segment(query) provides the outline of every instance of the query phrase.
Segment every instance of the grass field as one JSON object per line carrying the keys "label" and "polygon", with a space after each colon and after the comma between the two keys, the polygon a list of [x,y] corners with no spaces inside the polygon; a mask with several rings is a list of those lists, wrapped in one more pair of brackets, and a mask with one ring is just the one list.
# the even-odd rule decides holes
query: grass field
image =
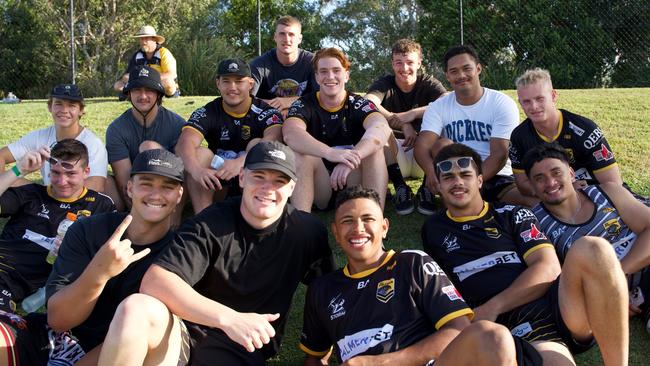
{"label": "grass field", "polygon": [[[650,195],[650,106],[650,89],[596,89],[592,90],[559,90],[559,107],[587,116],[600,125],[609,141],[621,167],[624,179],[635,191],[645,195]],[[0,120],[3,125],[0,129],[0,145],[3,146],[30,131],[51,124],[51,119],[44,100],[32,100],[13,105],[0,105]],[[417,212],[405,217],[397,216],[391,204],[387,204],[386,215],[392,223],[386,244],[388,248],[396,249],[413,248],[421,248],[419,236],[421,226],[426,218]],[[280,355],[269,363],[275,365],[300,365],[304,356],[297,346],[302,319],[304,288],[300,287],[294,300],[294,308],[288,323],[283,347]],[[98,98],[87,101],[86,113],[81,123],[94,131],[99,137],[103,139],[107,125],[131,105],[126,102],[118,102],[114,99]],[[648,365],[650,361],[650,339],[639,319],[631,319],[631,328],[630,365]],[[193,110],[208,102],[213,97],[183,97],[176,99],[165,99],[163,105],[187,118]],[[602,363],[597,349],[593,349],[589,352],[577,357],[578,365],[597,365]],[[415,192],[420,183],[417,179],[408,181]],[[340,266],[344,263],[340,250],[334,249]],[[331,214],[319,214],[328,226],[331,219]],[[511,97],[515,95],[513,91],[506,91]],[[333,248],[336,244],[331,242]]]}

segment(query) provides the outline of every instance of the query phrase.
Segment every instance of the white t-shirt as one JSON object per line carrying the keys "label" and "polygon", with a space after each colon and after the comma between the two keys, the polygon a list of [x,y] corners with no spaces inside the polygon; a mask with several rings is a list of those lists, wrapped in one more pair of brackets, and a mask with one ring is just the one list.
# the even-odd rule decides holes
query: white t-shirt
{"label": "white t-shirt", "polygon": [[[107,177],[108,160],[106,148],[102,141],[91,131],[85,127],[80,134],[75,139],[83,143],[88,149],[90,172],[89,176],[96,176]],[[45,145],[51,147],[56,141],[56,135],[55,128],[53,125],[48,127],[30,132],[18,140],[8,145],[8,148],[15,160],[21,159],[27,152],[36,150]],[[50,175],[49,177],[50,168],[49,163],[46,162],[41,169],[41,173],[44,185],[50,185]]]}
{"label": "white t-shirt", "polygon": [[[434,132],[439,136],[447,138],[455,142],[464,144],[474,149],[484,161],[490,154],[490,139],[494,137],[509,140],[512,130],[519,124],[519,113],[516,103],[508,96],[500,92],[484,87],[484,94],[477,103],[467,106],[458,103],[454,92],[444,96],[429,104],[424,113],[421,130]],[[512,175],[511,163],[509,159],[503,168],[499,171],[498,175]]]}

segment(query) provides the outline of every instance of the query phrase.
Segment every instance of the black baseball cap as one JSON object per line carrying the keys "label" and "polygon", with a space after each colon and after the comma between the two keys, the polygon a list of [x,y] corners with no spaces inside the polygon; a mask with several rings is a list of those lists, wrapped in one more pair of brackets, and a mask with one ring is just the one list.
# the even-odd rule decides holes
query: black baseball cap
{"label": "black baseball cap", "polygon": [[154,149],[150,150],[145,150],[137,155],[133,162],[131,172],[131,176],[138,174],[145,173],[158,175],[170,178],[182,183],[184,180],[184,166],[182,160],[174,154],[164,149]]}
{"label": "black baseball cap", "polygon": [[57,84],[52,90],[49,97],[55,97],[59,99],[63,99],[81,102],[83,103],[84,99],[81,91],[76,84]]}
{"label": "black baseball cap", "polygon": [[223,60],[219,63],[217,73],[217,77],[227,75],[235,75],[245,77],[251,77],[251,71],[249,65],[243,60],[239,58],[232,58]]}
{"label": "black baseball cap", "polygon": [[161,82],[160,73],[154,69],[148,66],[139,66],[130,71],[128,81],[123,88],[123,93],[126,94],[133,88],[140,88],[142,87],[151,89],[156,91],[160,94],[164,94],[164,89]]}
{"label": "black baseball cap", "polygon": [[257,144],[248,152],[245,160],[244,167],[250,170],[255,170],[270,169],[279,171],[285,174],[295,181],[297,180],[295,164],[295,156],[293,152],[288,146],[276,141],[262,141]]}

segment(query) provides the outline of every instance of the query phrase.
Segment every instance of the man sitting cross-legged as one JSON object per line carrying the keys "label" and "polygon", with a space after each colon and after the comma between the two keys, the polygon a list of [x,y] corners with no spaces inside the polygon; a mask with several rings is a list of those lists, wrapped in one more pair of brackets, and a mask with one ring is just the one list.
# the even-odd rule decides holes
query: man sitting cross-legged
{"label": "man sitting cross-legged", "polygon": [[[650,291],[647,281],[641,281],[642,276],[648,276],[648,265],[650,265],[650,208],[641,203],[625,188],[620,184],[610,182],[581,188],[574,188],[575,174],[570,164],[565,148],[556,143],[545,143],[536,146],[524,156],[522,163],[534,193],[542,202],[532,209],[539,221],[541,230],[548,234],[561,261],[565,260],[576,239],[587,235],[603,237],[612,245],[624,272],[629,278],[630,290],[635,290],[638,285],[645,295],[646,301],[643,308],[648,308]],[[640,308],[631,306],[633,312],[641,312]],[[639,295],[631,292],[631,298]]]}
{"label": "man sitting cross-legged", "polygon": [[328,208],[333,191],[342,190],[346,185],[361,183],[364,187],[376,190],[380,196],[383,209],[388,178],[383,151],[391,132],[386,120],[376,109],[373,103],[346,90],[345,86],[349,79],[350,62],[342,52],[335,48],[320,49],[315,55],[313,65],[320,91],[303,96],[292,104],[282,130],[285,141],[297,154],[298,181],[291,201],[296,208],[310,212],[314,203],[319,209]]}
{"label": "man sitting cross-legged", "polygon": [[352,185],[338,194],[332,230],[337,242],[347,257],[348,263],[344,268],[316,280],[308,290],[304,314],[304,320],[300,348],[308,354],[304,365],[320,365],[322,357],[335,345],[337,358],[346,365],[426,365],[435,360],[435,365],[541,365],[541,357],[526,341],[511,336],[507,328],[491,322],[481,321],[470,325],[471,311],[439,266],[424,252],[417,250],[405,250],[399,253],[383,250],[383,240],[387,235],[389,224],[382,212],[378,195],[375,191]]}
{"label": "man sitting cross-legged", "polygon": [[612,247],[606,240],[596,237],[582,237],[575,241],[565,260],[562,272],[554,248],[541,230],[539,222],[529,209],[511,205],[495,205],[485,202],[479,192],[483,182],[480,156],[470,148],[461,144],[453,144],[440,150],[434,162],[441,195],[448,210],[433,215],[422,228],[423,248],[443,267],[475,313],[475,320],[492,320],[507,326],[513,333],[531,342],[541,353],[546,364],[575,365],[571,352],[580,352],[589,348],[595,339],[598,343],[605,365],[626,365],[628,357],[628,338],[627,289],[625,278]]}

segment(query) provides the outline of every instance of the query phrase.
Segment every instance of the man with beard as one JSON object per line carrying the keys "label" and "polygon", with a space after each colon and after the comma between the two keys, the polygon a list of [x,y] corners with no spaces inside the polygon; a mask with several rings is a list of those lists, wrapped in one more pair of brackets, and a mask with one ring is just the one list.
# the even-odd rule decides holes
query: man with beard
{"label": "man with beard", "polygon": [[[242,169],[248,150],[261,140],[282,140],[282,117],[278,110],[250,94],[254,84],[249,65],[240,59],[224,59],[218,65],[216,84],[221,96],[193,112],[182,130],[176,150],[183,160],[186,170],[189,174],[187,184],[194,209],[198,213],[213,202],[215,190],[223,195],[227,193],[231,195],[238,193],[237,177]],[[204,138],[207,142],[208,148],[200,147]]]}
{"label": "man with beard", "polygon": [[110,123],[106,131],[106,145],[108,153],[108,159],[113,171],[113,177],[109,177],[108,192],[116,203],[118,210],[122,212],[130,209],[131,203],[126,192],[127,184],[129,180],[133,160],[142,151],[150,149],[164,149],[173,152],[185,121],[182,117],[162,106],[164,91],[159,72],[149,66],[141,66],[133,69],[130,74],[129,79],[123,89],[132,106],[116,119]]}

